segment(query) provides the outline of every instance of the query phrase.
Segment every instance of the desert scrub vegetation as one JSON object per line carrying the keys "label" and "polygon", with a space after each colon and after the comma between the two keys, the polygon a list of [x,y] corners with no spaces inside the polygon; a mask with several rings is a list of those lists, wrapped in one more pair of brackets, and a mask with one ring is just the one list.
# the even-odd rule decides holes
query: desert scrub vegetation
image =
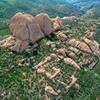
{"label": "desert scrub vegetation", "polygon": [[[68,65],[64,64],[63,60],[58,61],[54,61],[50,62],[49,67],[45,70],[51,71],[52,66],[57,66],[57,68],[60,68],[61,74],[54,78],[52,81],[48,79],[48,78],[41,74],[38,74],[35,68],[35,67],[39,62],[43,61],[46,57],[52,53],[55,53],[55,50],[52,48],[46,45],[47,41],[51,39],[54,42],[58,41],[57,40],[54,35],[49,36],[51,37],[47,37],[43,39],[38,42],[38,47],[33,50],[30,52],[25,52],[25,51],[21,53],[16,53],[4,48],[0,48],[0,96],[1,100],[45,100],[43,99],[48,97],[47,96],[52,100],[95,100],[100,97],[100,69],[99,71],[100,62],[96,65],[94,69],[89,69],[88,66],[85,66],[80,69],[76,74],[76,76],[78,79],[79,89],[78,89],[74,86],[73,86],[67,91],[66,92],[65,86],[56,81],[58,80],[62,81],[67,84],[70,77],[73,73],[74,69],[75,68],[70,65]],[[65,34],[70,34],[72,35],[67,38],[76,38],[81,39],[82,35],[83,37],[86,30],[90,30],[96,32],[97,39],[98,42],[100,38],[97,35],[99,35],[99,25],[93,21],[92,20],[80,19],[74,20],[66,20],[64,21],[64,25],[66,28],[67,29],[62,32]],[[55,96],[46,92],[45,92],[44,88],[47,83],[60,93],[58,96]],[[4,32],[3,36],[2,34],[0,34],[3,38],[5,35],[9,35],[9,31],[3,31]],[[57,44],[57,47],[58,49],[64,47],[64,44]],[[8,27],[6,28],[9,30]],[[5,28],[2,29],[5,30]]]}

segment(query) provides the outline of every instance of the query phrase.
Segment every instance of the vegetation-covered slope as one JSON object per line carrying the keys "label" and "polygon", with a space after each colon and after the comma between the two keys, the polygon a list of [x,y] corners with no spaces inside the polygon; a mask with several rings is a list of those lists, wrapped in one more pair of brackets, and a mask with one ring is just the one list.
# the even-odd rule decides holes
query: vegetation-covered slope
{"label": "vegetation-covered slope", "polygon": [[52,16],[61,15],[59,16],[70,15],[80,13],[80,11],[72,5],[68,3],[64,3],[66,2],[63,0],[58,0],[60,1],[56,0],[51,0],[53,1],[49,0],[1,0],[0,3],[0,18],[6,18],[4,19],[9,18],[12,16],[17,12],[21,11],[22,12],[27,12],[32,14],[35,15],[41,12],[45,12]]}
{"label": "vegetation-covered slope", "polygon": [[[54,49],[46,45],[46,43],[50,38],[45,38],[40,41],[39,42],[39,46],[34,50],[30,52],[14,53],[9,50],[2,48],[0,48],[0,96],[1,100],[17,100],[15,99],[22,100],[44,100],[43,97],[46,97],[47,94],[51,99],[52,100],[57,100],[55,99],[62,100],[95,100],[100,97],[100,69],[99,71],[100,61],[95,67],[93,70],[89,70],[88,66],[83,67],[77,74],[78,82],[79,86],[80,84],[80,89],[78,90],[73,86],[67,91],[64,90],[64,86],[54,81],[57,80],[59,80],[58,79],[65,82],[66,83],[68,82],[69,78],[73,72],[74,68],[73,67],[69,65],[65,65],[62,60],[59,62],[55,62],[55,61],[51,63],[51,66],[54,65],[60,68],[62,74],[61,75],[56,77],[53,81],[47,80],[49,79],[43,76],[45,75],[38,74],[34,68],[34,66],[38,64],[41,60],[45,59],[50,53],[54,52]],[[87,29],[93,31],[97,33],[96,37],[97,40],[100,44],[100,39],[97,35],[99,35],[100,29],[99,31],[100,25],[98,22],[100,20],[92,19],[76,19],[74,20],[65,20],[64,23],[65,27],[66,25],[67,30],[63,31],[65,32],[63,33],[72,34],[72,38],[76,38],[81,39],[81,38],[83,35],[83,34]],[[53,87],[54,87],[55,90],[59,90],[58,89],[62,90],[59,96],[54,96],[45,92],[44,89],[44,82],[46,82]],[[58,44],[57,48],[59,48],[63,47],[63,44]],[[52,37],[51,35],[51,40],[52,38],[54,42],[56,41],[53,35]],[[8,33],[9,34],[8,30],[7,32],[5,30],[5,33]],[[48,71],[52,70],[49,67]],[[4,36],[4,33],[2,34],[0,34],[0,35]]]}
{"label": "vegetation-covered slope", "polygon": [[97,15],[100,16],[100,9],[99,11],[100,7],[100,0],[73,0],[68,2],[70,2],[70,3],[77,6],[78,8],[79,6],[79,9],[85,13],[92,13],[96,15],[97,17]]}

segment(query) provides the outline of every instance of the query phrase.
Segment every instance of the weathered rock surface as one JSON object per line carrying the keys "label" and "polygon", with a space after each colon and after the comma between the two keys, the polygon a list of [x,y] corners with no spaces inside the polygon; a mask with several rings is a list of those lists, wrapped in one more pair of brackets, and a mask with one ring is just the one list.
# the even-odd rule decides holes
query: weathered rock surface
{"label": "weathered rock surface", "polygon": [[80,69],[80,67],[73,59],[69,58],[65,58],[64,60],[65,64],[69,64],[73,66],[77,69]]}
{"label": "weathered rock surface", "polygon": [[76,54],[72,51],[68,50],[66,50],[66,54],[71,58],[75,60],[79,59],[78,58]]}
{"label": "weathered rock surface", "polygon": [[53,89],[54,88],[50,86],[46,86],[45,89],[45,91],[53,95],[57,96],[59,94]]}
{"label": "weathered rock surface", "polygon": [[9,26],[13,37],[15,38],[16,42],[16,44],[12,47],[10,48],[14,51],[20,52],[29,48],[29,44],[31,43],[32,44],[36,43],[38,40],[50,34],[54,31],[59,30],[57,29],[61,29],[62,25],[62,21],[60,17],[54,18],[56,19],[52,19],[47,15],[49,14],[43,13],[36,15],[38,16],[33,17],[32,15],[24,13],[20,13],[20,12],[18,13],[14,16],[12,17],[10,22],[10,26]]}
{"label": "weathered rock surface", "polygon": [[47,35],[48,35],[53,32],[53,22],[47,14],[43,13],[40,14],[34,17],[31,15],[24,13],[17,13],[16,15],[11,18],[10,27],[11,32],[13,37],[15,37],[16,41],[16,45],[10,48],[13,50],[19,52],[24,50],[28,48],[30,43],[34,44],[37,41]]}
{"label": "weathered rock surface", "polygon": [[94,40],[94,32],[86,31],[85,33],[85,37],[91,40]]}
{"label": "weathered rock surface", "polygon": [[44,13],[40,13],[42,14],[37,14],[39,15],[35,16],[35,19],[41,30],[44,34],[44,35],[48,35],[53,32],[53,23],[51,19],[48,15],[49,14]]}
{"label": "weathered rock surface", "polygon": [[42,30],[41,32],[40,28],[35,19],[32,15],[21,13],[17,13],[16,15],[11,18],[10,27],[11,32],[13,36],[20,40],[25,41],[32,41],[33,43],[39,39],[44,36]]}
{"label": "weathered rock surface", "polygon": [[11,32],[13,37],[15,37],[16,41],[16,45],[10,48],[14,51],[15,51],[19,52],[24,50],[28,48],[30,42],[34,44],[35,42],[43,37],[44,37],[44,35],[40,28],[35,19],[32,15],[21,13],[17,13],[16,15],[11,18],[10,27]]}
{"label": "weathered rock surface", "polygon": [[14,45],[15,39],[14,37],[10,36],[8,38],[4,39],[1,41],[0,42],[0,47],[9,47],[13,45]]}
{"label": "weathered rock surface", "polygon": [[88,45],[94,55],[99,56],[100,56],[100,51],[99,44],[94,40],[90,40],[86,38],[83,38],[84,42]]}
{"label": "weathered rock surface", "polygon": [[87,53],[97,56],[100,56],[100,50],[99,45],[96,41],[92,41],[86,38],[83,38],[84,41],[80,41],[75,39],[70,39],[72,40],[67,41],[67,45],[68,44],[74,47],[75,47],[84,52]]}
{"label": "weathered rock surface", "polygon": [[62,40],[60,41],[65,41],[67,38],[67,36],[61,32],[60,31],[56,33],[57,39]]}
{"label": "weathered rock surface", "polygon": [[62,19],[59,17],[55,17],[57,18],[53,19],[54,25],[53,23],[53,27],[54,31],[62,29]]}
{"label": "weathered rock surface", "polygon": [[66,42],[68,44],[79,49],[84,52],[88,53],[92,53],[91,49],[89,48],[87,44],[83,42],[76,39],[70,39],[70,40]]}

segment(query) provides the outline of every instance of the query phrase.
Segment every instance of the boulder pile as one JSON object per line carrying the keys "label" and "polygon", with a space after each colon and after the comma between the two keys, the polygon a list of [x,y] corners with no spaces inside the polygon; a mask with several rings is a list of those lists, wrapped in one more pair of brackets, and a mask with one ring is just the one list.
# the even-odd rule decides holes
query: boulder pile
{"label": "boulder pile", "polygon": [[[67,36],[61,32],[57,32],[56,35],[58,40],[56,42],[48,41],[49,42],[45,45],[52,47],[50,48],[54,48],[54,53],[51,53],[49,56],[45,57],[46,58],[37,65],[33,67],[36,68],[37,72],[38,73],[44,75],[42,76],[48,78],[49,79],[47,80],[58,83],[64,87],[65,89],[65,91],[67,91],[73,86],[77,88],[78,90],[80,89],[80,85],[78,83],[78,77],[77,79],[76,74],[82,67],[84,68],[88,67],[92,69],[93,68],[95,67],[99,60],[98,60],[100,56],[100,50],[99,45],[94,39],[94,33],[92,32],[87,31],[84,36],[81,40],[75,39],[74,38],[70,39],[66,38]],[[65,66],[67,70],[67,67],[72,67],[74,70],[68,81],[68,83],[67,84],[64,79],[64,81],[58,79],[59,76],[60,78],[62,74],[63,77],[63,71],[62,73],[61,69],[57,66],[54,65],[56,64],[52,62],[56,62],[56,63],[60,62],[62,62]],[[53,87],[49,86],[48,83],[50,82],[46,83],[45,92],[46,92],[55,96],[59,95],[61,93],[61,89],[59,93],[58,90]],[[58,45],[63,45],[63,47],[57,47],[58,43],[60,44]],[[64,66],[61,66],[62,70]],[[56,46],[51,46],[54,45]],[[48,69],[49,67],[49,71]]]}
{"label": "boulder pile", "polygon": [[[61,20],[58,19],[60,18],[55,18],[57,19],[53,20],[47,15],[49,14],[43,13],[36,15],[38,16],[33,17],[32,15],[24,13],[20,13],[20,12],[18,13],[14,16],[11,18],[10,24],[9,28],[10,27],[12,37],[14,37],[16,41],[15,45],[10,47],[11,50],[18,52],[20,52],[27,49],[31,46],[32,46],[40,39],[51,34],[52,32],[61,28]],[[4,45],[2,45],[5,47],[8,47]],[[56,26],[55,24],[56,22]]]}
{"label": "boulder pile", "polygon": [[87,32],[87,35],[85,32],[85,35],[82,40],[82,41],[75,39],[71,39],[66,42],[67,44],[80,50],[81,51],[85,52],[86,53],[90,53],[88,54],[100,57],[100,50],[99,45],[93,38],[93,33],[91,32]]}

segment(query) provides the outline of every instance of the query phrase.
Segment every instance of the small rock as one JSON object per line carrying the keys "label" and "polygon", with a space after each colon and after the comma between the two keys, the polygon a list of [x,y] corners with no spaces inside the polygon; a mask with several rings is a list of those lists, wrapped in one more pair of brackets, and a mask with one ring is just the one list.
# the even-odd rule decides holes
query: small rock
{"label": "small rock", "polygon": [[45,91],[53,95],[57,96],[59,94],[50,86],[46,86],[45,89]]}
{"label": "small rock", "polygon": [[74,66],[76,69],[80,69],[80,67],[73,59],[69,58],[65,58],[64,60],[65,64],[69,64]]}
{"label": "small rock", "polygon": [[56,50],[57,53],[62,55],[65,56],[66,56],[65,49],[66,48],[63,48]]}

